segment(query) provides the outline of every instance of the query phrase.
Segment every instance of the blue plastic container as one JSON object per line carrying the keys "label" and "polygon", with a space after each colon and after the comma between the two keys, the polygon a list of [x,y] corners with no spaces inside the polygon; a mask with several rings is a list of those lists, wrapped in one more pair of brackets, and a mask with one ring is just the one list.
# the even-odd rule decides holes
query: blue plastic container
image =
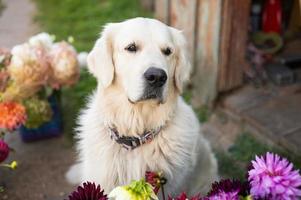
{"label": "blue plastic container", "polygon": [[48,99],[49,102],[53,112],[53,115],[50,121],[44,124],[37,128],[30,129],[25,127],[26,126],[22,126],[19,128],[19,132],[23,141],[25,142],[29,142],[50,138],[60,136],[63,132],[62,123],[62,119],[59,101],[59,96],[55,94],[52,94]]}

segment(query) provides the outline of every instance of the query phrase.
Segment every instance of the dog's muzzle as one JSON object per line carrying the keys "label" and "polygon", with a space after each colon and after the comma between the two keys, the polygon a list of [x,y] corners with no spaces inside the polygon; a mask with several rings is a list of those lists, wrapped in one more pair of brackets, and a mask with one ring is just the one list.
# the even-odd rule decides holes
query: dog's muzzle
{"label": "dog's muzzle", "polygon": [[144,75],[145,83],[145,87],[144,92],[142,96],[141,100],[154,99],[159,99],[160,103],[162,100],[162,98],[164,86],[167,80],[167,76],[166,72],[162,69],[153,67],[151,67],[145,71]]}

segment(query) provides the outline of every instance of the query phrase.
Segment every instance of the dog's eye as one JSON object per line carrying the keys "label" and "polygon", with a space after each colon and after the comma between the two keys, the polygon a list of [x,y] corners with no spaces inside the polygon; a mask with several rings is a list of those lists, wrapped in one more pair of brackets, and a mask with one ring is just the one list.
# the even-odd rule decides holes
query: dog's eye
{"label": "dog's eye", "polygon": [[169,56],[172,52],[172,50],[168,47],[164,49],[162,49],[162,53],[167,56]]}
{"label": "dog's eye", "polygon": [[126,50],[130,52],[131,52],[135,53],[138,49],[138,48],[135,43],[133,43],[129,45],[124,49]]}

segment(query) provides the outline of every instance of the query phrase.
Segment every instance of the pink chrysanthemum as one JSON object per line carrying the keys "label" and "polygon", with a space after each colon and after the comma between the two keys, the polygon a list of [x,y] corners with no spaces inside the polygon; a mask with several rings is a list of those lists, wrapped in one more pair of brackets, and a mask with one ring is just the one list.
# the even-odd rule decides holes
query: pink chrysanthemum
{"label": "pink chrysanthemum", "polygon": [[8,156],[9,154],[9,146],[7,145],[8,144],[3,141],[5,140],[0,139],[0,163],[4,161]]}
{"label": "pink chrysanthemum", "polygon": [[301,182],[301,177],[298,170],[293,170],[293,164],[289,162],[285,158],[281,158],[279,155],[268,152],[263,158],[263,156],[259,157],[257,155],[255,161],[252,161],[252,169],[248,173],[249,177],[248,178],[249,182],[250,180],[251,190],[250,192],[253,197],[258,198],[262,198],[274,200],[293,200],[300,199],[301,195],[301,188],[300,190]]}
{"label": "pink chrysanthemum", "polygon": [[168,196],[168,200],[201,200],[201,198],[199,194],[193,197],[191,197],[189,198],[186,194],[185,192],[182,192],[180,195],[174,198],[173,198],[170,196]]}

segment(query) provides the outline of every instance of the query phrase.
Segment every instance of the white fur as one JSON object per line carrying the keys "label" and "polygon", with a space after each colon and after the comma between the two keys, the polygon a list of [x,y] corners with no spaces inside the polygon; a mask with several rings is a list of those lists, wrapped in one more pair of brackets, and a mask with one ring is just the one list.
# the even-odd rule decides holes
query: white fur
{"label": "white fur", "polygon": [[[101,36],[88,56],[88,67],[98,80],[98,88],[91,97],[86,109],[81,113],[77,132],[79,157],[79,163],[68,172],[68,178],[71,182],[76,183],[84,181],[93,181],[101,185],[108,194],[115,186],[127,184],[132,180],[143,178],[146,170],[157,171],[162,171],[168,179],[167,189],[168,193],[175,194],[185,190],[189,193],[207,192],[211,183],[217,178],[217,165],[208,143],[202,136],[198,121],[193,111],[182,99],[179,95],[189,76],[190,66],[187,60],[185,39],[181,32],[154,19],[136,18],[120,23],[110,24],[106,26]],[[152,65],[167,72],[168,78],[163,91],[164,102],[160,104],[155,100],[139,101],[144,89],[143,73]],[[131,151],[126,150],[110,138],[108,126],[113,124],[116,126],[119,132],[124,135],[136,136],[146,130],[153,129],[165,124],[166,126],[153,141]],[[140,48],[136,53],[131,53],[125,50],[126,46],[134,41]],[[172,54],[168,56],[162,54],[161,49],[169,46],[172,50]]]}

